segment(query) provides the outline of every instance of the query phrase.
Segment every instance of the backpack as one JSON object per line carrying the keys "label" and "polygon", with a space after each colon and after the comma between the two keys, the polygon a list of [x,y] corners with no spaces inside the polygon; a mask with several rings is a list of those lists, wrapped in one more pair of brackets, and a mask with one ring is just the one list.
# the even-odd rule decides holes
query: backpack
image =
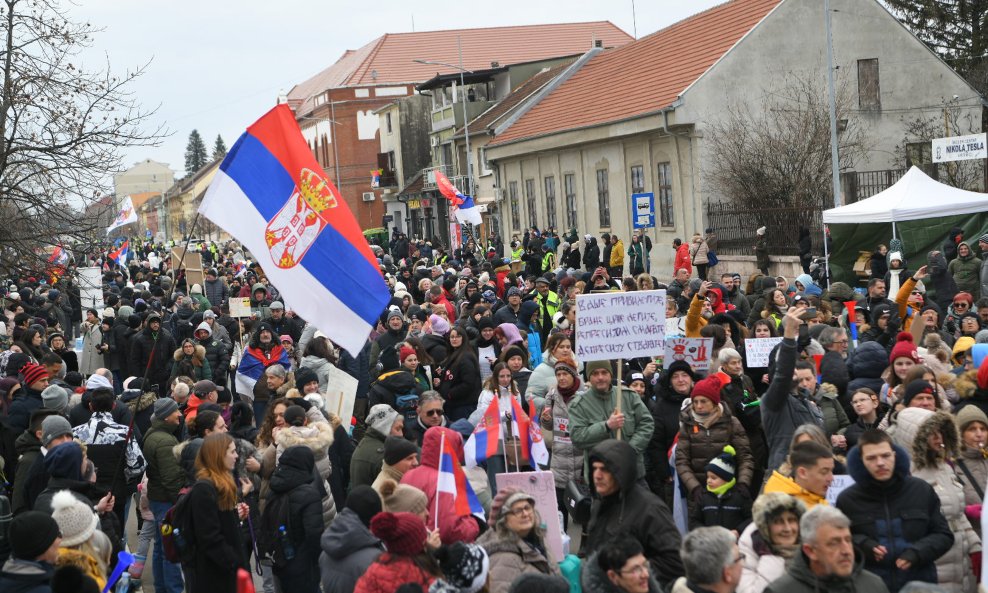
{"label": "backpack", "polygon": [[195,558],[194,541],[190,518],[189,499],[188,493],[190,489],[186,487],[181,490],[177,501],[165,514],[160,528],[163,553],[167,561],[174,563],[188,562]]}
{"label": "backpack", "polygon": [[416,422],[418,415],[418,408],[419,396],[415,393],[395,395],[395,409],[404,419],[405,423]]}
{"label": "backpack", "polygon": [[[276,568],[284,568],[294,557],[294,550],[290,542],[290,506],[289,495],[286,493],[280,496],[269,498],[261,515],[258,528],[255,533],[256,537],[257,552],[260,559],[269,561]],[[281,534],[284,527],[286,537]],[[289,540],[286,547],[285,539]]]}

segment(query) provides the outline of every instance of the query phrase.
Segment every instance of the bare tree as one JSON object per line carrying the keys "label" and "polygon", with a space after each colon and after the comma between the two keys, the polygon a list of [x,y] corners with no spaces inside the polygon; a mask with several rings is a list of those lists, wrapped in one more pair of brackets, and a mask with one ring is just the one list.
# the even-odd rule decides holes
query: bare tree
{"label": "bare tree", "polygon": [[161,127],[149,132],[144,129],[153,111],[142,110],[130,88],[131,81],[145,73],[147,65],[116,75],[108,67],[83,70],[80,64],[81,52],[92,45],[95,29],[91,24],[69,21],[63,16],[66,12],[57,0],[4,0],[0,6],[0,25],[3,35],[0,58],[4,81],[0,93],[0,191],[3,223],[0,227],[0,254],[16,254],[15,258],[4,257],[3,267],[7,273],[43,269],[48,256],[46,248],[59,243],[84,245],[99,233],[94,221],[80,216],[78,205],[91,202],[108,191],[110,175],[122,169],[121,153],[126,147],[156,145],[165,134]]}
{"label": "bare tree", "polygon": [[941,182],[957,188],[974,191],[982,191],[984,182],[984,162],[980,159],[932,164],[932,140],[936,138],[976,134],[981,132],[970,110],[963,110],[953,101],[945,101],[940,114],[927,117],[919,116],[911,120],[902,119],[905,130],[904,138],[895,148],[895,153],[900,162],[918,166],[927,173]]}
{"label": "bare tree", "polygon": [[[710,124],[707,131],[713,166],[705,176],[713,189],[732,203],[753,208],[793,208],[818,209],[832,197],[832,177],[830,139],[830,124],[826,88],[820,77],[802,77],[792,74],[784,79],[778,90],[767,90],[761,99],[728,106],[725,117]],[[838,135],[840,170],[851,169],[867,150],[864,133],[858,122],[848,116],[849,94],[842,83],[837,102],[837,117],[843,128]]]}

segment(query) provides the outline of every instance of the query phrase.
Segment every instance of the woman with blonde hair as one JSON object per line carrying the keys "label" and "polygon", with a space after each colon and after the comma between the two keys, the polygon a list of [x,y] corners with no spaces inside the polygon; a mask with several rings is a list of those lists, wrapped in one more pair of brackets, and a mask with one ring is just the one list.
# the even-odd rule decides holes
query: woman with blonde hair
{"label": "woman with blonde hair", "polygon": [[187,507],[190,511],[189,524],[192,528],[186,539],[190,539],[193,549],[201,551],[188,562],[183,562],[183,571],[186,577],[186,588],[189,593],[234,593],[237,589],[237,569],[247,567],[243,552],[240,525],[248,510],[246,504],[238,504],[239,489],[232,473],[238,458],[234,438],[225,433],[213,433],[205,438],[195,460],[197,480],[188,493]]}
{"label": "woman with blonde hair", "polygon": [[99,528],[99,518],[92,508],[75,496],[68,490],[59,490],[51,499],[51,515],[58,525],[62,536],[56,566],[75,565],[98,584],[101,590],[105,587],[112,559],[112,542]]}

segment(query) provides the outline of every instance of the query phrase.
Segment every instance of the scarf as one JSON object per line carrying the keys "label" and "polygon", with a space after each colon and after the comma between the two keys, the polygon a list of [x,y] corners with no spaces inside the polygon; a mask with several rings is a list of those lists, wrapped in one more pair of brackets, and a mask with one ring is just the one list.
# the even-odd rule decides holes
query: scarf
{"label": "scarf", "polygon": [[557,389],[559,393],[563,398],[564,402],[569,403],[570,399],[575,395],[581,384],[579,378],[575,378],[573,385],[569,388],[563,388],[557,385]]}
{"label": "scarf", "polygon": [[690,406],[690,413],[693,419],[702,427],[707,428],[715,423],[721,417],[721,408],[718,404],[710,413],[704,414],[698,414],[692,406]]}
{"label": "scarf", "polygon": [[710,488],[708,484],[707,490],[715,495],[719,497],[723,496],[736,485],[736,478],[732,478],[729,482],[727,482],[719,487],[715,488]]}

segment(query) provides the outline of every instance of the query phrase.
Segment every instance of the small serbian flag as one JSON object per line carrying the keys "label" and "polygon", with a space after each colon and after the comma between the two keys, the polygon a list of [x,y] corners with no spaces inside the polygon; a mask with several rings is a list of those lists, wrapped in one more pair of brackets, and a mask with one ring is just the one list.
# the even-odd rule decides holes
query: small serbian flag
{"label": "small serbian flag", "polygon": [[126,261],[129,251],[129,239],[125,237],[120,237],[115,240],[114,247],[108,254],[108,258],[112,260],[119,265],[123,265]]}
{"label": "small serbian flag", "polygon": [[[463,469],[459,463],[457,454],[452,444],[445,440],[445,432],[441,440],[441,451],[438,477],[437,492],[451,494],[454,498],[453,509],[458,516],[466,516],[474,514],[482,518],[484,517],[484,510],[467,479]],[[438,509],[439,495],[436,499],[437,506],[436,519],[438,523]]]}
{"label": "small serbian flag", "polygon": [[538,469],[537,464],[545,466],[549,464],[549,453],[541,434],[540,427],[533,423],[525,412],[516,398],[511,395],[512,415],[512,434],[517,437],[521,447],[521,457],[529,459],[532,467]]}
{"label": "small serbian flag", "polygon": [[500,414],[498,398],[494,397],[475,429],[464,445],[465,463],[467,467],[474,467],[497,455],[500,438]]}
{"label": "small serbian flag", "polygon": [[312,154],[288,105],[282,104],[275,107],[247,129],[224,158],[199,208],[199,212],[227,231],[252,252],[268,277],[297,313],[353,355],[360,351],[390,296],[377,262],[358,224],[345,201]]}
{"label": "small serbian flag", "polygon": [[847,311],[847,318],[850,331],[850,336],[856,346],[858,337],[858,330],[856,322],[856,309],[855,311],[856,301],[847,301],[843,303],[845,308]]}
{"label": "small serbian flag", "polygon": [[436,184],[441,194],[449,200],[453,207],[456,219],[461,224],[482,225],[482,220],[479,209],[476,206],[471,196],[465,195],[461,192],[453,185],[445,174],[436,169],[435,174]]}

